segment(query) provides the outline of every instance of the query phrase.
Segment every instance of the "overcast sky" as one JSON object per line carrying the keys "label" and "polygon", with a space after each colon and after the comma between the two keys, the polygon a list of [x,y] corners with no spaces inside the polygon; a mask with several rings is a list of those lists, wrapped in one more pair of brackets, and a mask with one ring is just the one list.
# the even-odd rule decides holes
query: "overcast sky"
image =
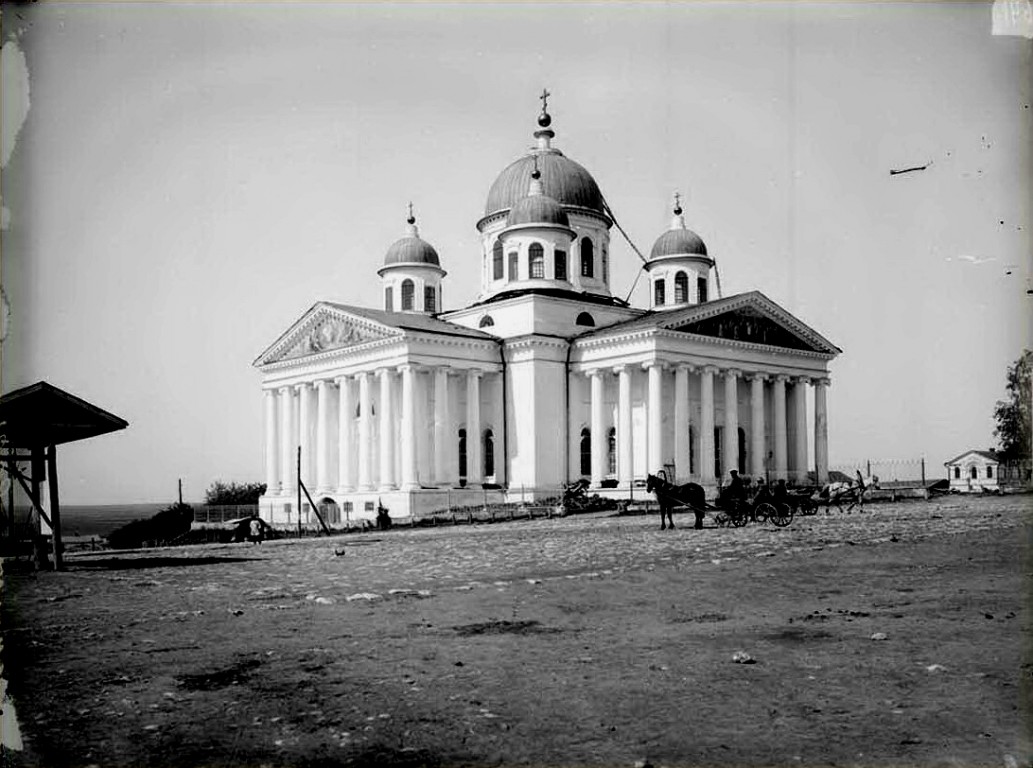
{"label": "overcast sky", "polygon": [[[831,464],[866,458],[927,458],[932,475],[963,449],[991,447],[994,402],[1004,394],[1005,369],[1031,342],[1031,59],[1030,39],[992,34],[990,3],[760,4],[731,3],[449,5],[78,3],[45,2],[5,12],[2,282],[14,310],[2,360],[4,392],[43,378],[129,420],[127,431],[59,449],[64,503],[172,501],[180,476],[188,499],[198,499],[213,480],[261,481],[263,472],[262,399],[254,358],[317,299],[379,307],[378,267],[388,246],[403,233],[407,201],[413,200],[422,234],[442,255],[446,309],[472,302],[479,288],[477,222],[494,176],[532,144],[540,89],[549,87],[557,146],[591,171],[622,224],[643,251],[667,227],[671,192],[683,192],[688,225],[703,237],[719,265],[724,295],[758,288],[841,347],[829,395]],[[627,294],[640,262],[614,231],[613,292]],[[11,126],[23,99],[30,106],[15,142]],[[24,52],[29,92],[15,86]],[[926,170],[891,176],[889,170],[928,164]],[[641,280],[634,301],[647,302]]]}

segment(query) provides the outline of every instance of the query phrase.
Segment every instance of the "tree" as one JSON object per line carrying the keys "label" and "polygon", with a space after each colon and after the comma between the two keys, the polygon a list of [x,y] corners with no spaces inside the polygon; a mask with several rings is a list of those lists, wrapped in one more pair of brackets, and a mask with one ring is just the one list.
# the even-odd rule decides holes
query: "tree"
{"label": "tree", "polygon": [[1030,458],[1031,404],[1031,369],[1033,369],[1033,351],[1025,350],[1020,358],[1009,367],[1007,372],[1006,399],[997,401],[993,416],[997,423],[993,434],[998,440],[1000,457],[1005,461],[1025,460]]}
{"label": "tree", "polygon": [[258,499],[266,490],[266,485],[259,483],[225,483],[221,481],[216,481],[205,491],[205,504],[209,506],[234,505],[254,505],[258,503]]}

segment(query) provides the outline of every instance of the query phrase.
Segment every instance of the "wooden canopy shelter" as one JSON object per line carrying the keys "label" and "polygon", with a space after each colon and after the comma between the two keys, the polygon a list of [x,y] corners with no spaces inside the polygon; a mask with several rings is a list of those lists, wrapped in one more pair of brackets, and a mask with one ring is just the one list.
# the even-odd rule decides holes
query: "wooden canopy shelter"
{"label": "wooden canopy shelter", "polygon": [[[126,428],[129,422],[45,382],[39,382],[0,397],[0,459],[12,481],[20,484],[41,520],[46,521],[52,531],[54,568],[59,571],[62,563],[56,446],[98,436]],[[50,505],[49,517],[41,505],[40,490],[44,481],[48,482]],[[14,506],[9,504],[10,532],[14,529]],[[17,462],[29,462],[29,472],[25,473]]]}

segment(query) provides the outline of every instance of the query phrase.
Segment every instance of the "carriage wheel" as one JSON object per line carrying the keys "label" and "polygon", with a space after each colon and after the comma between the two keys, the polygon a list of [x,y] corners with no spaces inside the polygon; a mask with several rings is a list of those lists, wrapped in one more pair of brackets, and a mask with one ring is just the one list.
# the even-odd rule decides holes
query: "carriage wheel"
{"label": "carriage wheel", "polygon": [[818,510],[818,504],[811,499],[807,499],[802,502],[800,506],[800,511],[803,516],[812,516],[817,514]]}
{"label": "carriage wheel", "polygon": [[715,517],[715,522],[719,528],[723,528],[727,526],[729,519],[724,513],[718,513]]}
{"label": "carriage wheel", "polygon": [[766,502],[760,504],[755,508],[754,513],[755,518],[758,522],[763,523],[776,517],[778,513],[776,509],[772,504]]}
{"label": "carriage wheel", "polygon": [[731,522],[734,527],[743,527],[748,523],[749,517],[747,513],[738,508],[735,512],[731,513]]}
{"label": "carriage wheel", "polygon": [[769,518],[772,523],[778,527],[786,527],[791,523],[794,515],[792,507],[786,504],[781,504],[777,509],[773,508]]}

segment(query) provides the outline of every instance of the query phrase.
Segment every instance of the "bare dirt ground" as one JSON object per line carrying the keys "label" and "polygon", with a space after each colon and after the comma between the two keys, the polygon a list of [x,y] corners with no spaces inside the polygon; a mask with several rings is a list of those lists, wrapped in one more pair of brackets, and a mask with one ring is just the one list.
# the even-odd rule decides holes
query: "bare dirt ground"
{"label": "bare dirt ground", "polygon": [[[768,526],[694,531],[687,516],[676,531],[660,532],[657,519],[595,516],[243,545],[217,545],[104,556],[72,556],[64,574],[6,574],[2,614],[4,666],[19,715],[27,751],[4,756],[13,765],[221,766],[424,765],[617,765],[816,765],[1029,766],[1033,658],[1030,653],[1031,497],[951,499],[870,506],[865,513],[798,518],[787,530]],[[740,649],[754,658],[752,665],[732,662]]]}

